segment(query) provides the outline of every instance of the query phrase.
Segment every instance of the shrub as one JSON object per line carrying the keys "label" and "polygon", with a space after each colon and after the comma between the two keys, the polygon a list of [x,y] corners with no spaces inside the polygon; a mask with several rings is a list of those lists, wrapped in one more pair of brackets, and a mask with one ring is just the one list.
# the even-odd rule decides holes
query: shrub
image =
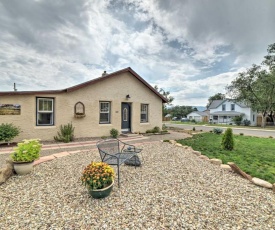
{"label": "shrub", "polygon": [[101,139],[107,139],[109,137],[105,136],[101,136]]}
{"label": "shrub", "polygon": [[119,133],[117,129],[112,128],[110,131],[110,133],[111,137],[116,138],[118,137]]}
{"label": "shrub", "polygon": [[251,124],[250,120],[245,119],[243,120],[244,126],[249,126]]}
{"label": "shrub", "polygon": [[271,136],[269,136],[269,138],[274,138]]}
{"label": "shrub", "polygon": [[213,133],[213,130],[208,131],[211,133]]}
{"label": "shrub", "polygon": [[235,122],[236,125],[240,126],[242,122],[243,116],[244,115],[239,115],[241,116],[236,116],[232,118],[232,121]]}
{"label": "shrub", "polygon": [[108,186],[113,182],[114,176],[114,170],[111,166],[106,163],[102,162],[91,162],[90,164],[86,166],[82,174],[81,180],[83,185],[84,185],[90,189],[94,190],[95,189],[100,189],[104,188]]}
{"label": "shrub", "polygon": [[192,130],[195,131],[196,131],[196,128],[194,126]]}
{"label": "shrub", "polygon": [[168,129],[168,128],[164,123],[162,126],[162,130],[164,131]]}
{"label": "shrub", "polygon": [[225,150],[231,150],[229,151],[233,150],[234,146],[234,142],[232,129],[231,128],[227,128],[224,135],[222,139],[222,145]]}
{"label": "shrub", "polygon": [[213,131],[213,133],[217,134],[221,134],[223,131],[223,129],[219,128],[214,128]]}
{"label": "shrub", "polygon": [[71,141],[73,141],[74,137],[74,128],[72,124],[73,123],[67,123],[69,124],[62,126],[64,125],[60,125],[60,132],[57,133],[57,136],[54,136],[54,140],[57,141],[59,141],[67,143]]}
{"label": "shrub", "polygon": [[15,147],[15,151],[11,154],[11,157],[14,161],[19,162],[31,162],[39,158],[42,145],[41,143],[40,145],[39,139],[31,139],[29,140],[23,140],[23,142],[18,143],[16,149]]}
{"label": "shrub", "polygon": [[163,142],[169,142],[169,140],[163,140]]}
{"label": "shrub", "polygon": [[153,133],[160,133],[161,130],[160,129],[158,126],[155,126],[152,130]]}
{"label": "shrub", "polygon": [[191,119],[191,122],[196,123],[196,120],[195,119]]}
{"label": "shrub", "polygon": [[0,126],[0,141],[4,141],[9,143],[12,139],[19,135],[20,131],[20,128],[16,126],[11,123],[5,123],[7,124],[2,123]]}
{"label": "shrub", "polygon": [[245,133],[241,133],[239,134],[243,136],[244,134]]}

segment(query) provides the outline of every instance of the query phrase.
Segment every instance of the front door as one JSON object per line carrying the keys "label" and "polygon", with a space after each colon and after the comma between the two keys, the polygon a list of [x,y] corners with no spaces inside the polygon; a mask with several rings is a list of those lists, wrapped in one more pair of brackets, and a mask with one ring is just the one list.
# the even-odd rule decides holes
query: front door
{"label": "front door", "polygon": [[129,103],[122,103],[122,108],[121,106],[122,110],[121,112],[122,116],[121,118],[122,120],[122,124],[121,129],[122,127],[122,132],[129,132],[131,131],[130,124],[131,122],[130,121],[131,115],[130,117],[131,113],[130,114],[131,110],[131,107]]}

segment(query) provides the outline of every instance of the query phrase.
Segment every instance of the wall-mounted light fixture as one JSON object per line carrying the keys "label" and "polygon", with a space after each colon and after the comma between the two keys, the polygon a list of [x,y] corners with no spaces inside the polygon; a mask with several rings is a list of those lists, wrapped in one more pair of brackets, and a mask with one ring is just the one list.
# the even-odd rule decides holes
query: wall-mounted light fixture
{"label": "wall-mounted light fixture", "polygon": [[130,99],[130,95],[128,95],[130,94],[126,95],[126,99]]}

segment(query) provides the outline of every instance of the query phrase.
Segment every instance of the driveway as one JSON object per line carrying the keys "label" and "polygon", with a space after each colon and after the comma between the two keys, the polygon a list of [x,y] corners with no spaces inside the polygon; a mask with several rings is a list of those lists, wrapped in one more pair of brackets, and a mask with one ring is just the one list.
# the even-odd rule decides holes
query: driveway
{"label": "driveway", "polygon": [[[253,128],[239,128],[235,126],[230,127],[232,128],[234,134],[238,134],[242,133],[245,135],[263,137],[268,137],[273,136],[271,137],[275,138],[275,130],[264,130],[260,128],[257,127]],[[167,127],[172,127],[190,130],[192,130],[194,126],[196,129],[197,130],[209,131],[214,129],[215,128],[214,126],[200,125],[179,124],[164,123]],[[226,127],[216,127],[225,130],[228,128]]]}

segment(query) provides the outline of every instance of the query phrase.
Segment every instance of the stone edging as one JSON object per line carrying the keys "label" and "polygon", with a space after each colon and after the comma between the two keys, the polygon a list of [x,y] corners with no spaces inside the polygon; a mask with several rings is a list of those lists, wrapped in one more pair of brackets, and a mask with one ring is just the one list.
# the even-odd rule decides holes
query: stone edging
{"label": "stone edging", "polygon": [[183,146],[182,144],[178,143],[174,140],[169,140],[169,144],[170,143],[176,146],[181,147],[185,149],[190,150],[193,154],[197,156],[201,159],[206,160],[215,165],[219,166],[224,170],[232,171],[233,172],[237,173],[254,184],[265,188],[272,189],[275,194],[275,182],[273,185],[270,183],[264,180],[254,177],[251,176],[242,171],[234,162],[229,162],[226,164],[222,164],[222,160],[218,159],[210,159],[206,156],[201,154],[201,153],[202,152],[193,150],[192,147],[188,146]]}

